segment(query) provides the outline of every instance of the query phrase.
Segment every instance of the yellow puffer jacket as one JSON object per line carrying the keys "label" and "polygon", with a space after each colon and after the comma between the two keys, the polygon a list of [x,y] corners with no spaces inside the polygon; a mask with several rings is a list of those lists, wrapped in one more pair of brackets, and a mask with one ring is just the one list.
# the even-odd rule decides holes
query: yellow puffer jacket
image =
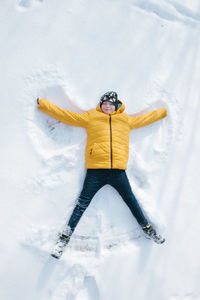
{"label": "yellow puffer jacket", "polygon": [[163,118],[167,115],[167,111],[164,107],[139,116],[130,116],[124,112],[125,108],[124,104],[119,99],[119,104],[118,109],[109,115],[102,112],[99,103],[95,110],[90,110],[83,113],[75,113],[60,107],[44,99],[39,99],[39,104],[38,108],[52,117],[60,121],[69,125],[84,127],[87,131],[87,143],[85,153],[86,169],[119,169],[126,170],[129,154],[129,136],[131,130],[151,124]]}

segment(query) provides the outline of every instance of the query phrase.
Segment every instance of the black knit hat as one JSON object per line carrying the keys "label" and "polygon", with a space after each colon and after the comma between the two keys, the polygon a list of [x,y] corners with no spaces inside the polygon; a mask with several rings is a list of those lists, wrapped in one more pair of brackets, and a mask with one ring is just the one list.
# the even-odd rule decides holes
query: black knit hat
{"label": "black knit hat", "polygon": [[103,102],[107,101],[113,103],[115,106],[115,110],[117,110],[118,106],[118,97],[117,93],[113,91],[110,91],[106,93],[100,98],[100,107],[101,107]]}

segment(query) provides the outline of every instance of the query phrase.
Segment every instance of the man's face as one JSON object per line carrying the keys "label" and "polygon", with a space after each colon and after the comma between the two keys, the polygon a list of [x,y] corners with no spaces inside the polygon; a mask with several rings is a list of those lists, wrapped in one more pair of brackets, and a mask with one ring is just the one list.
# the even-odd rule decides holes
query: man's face
{"label": "man's face", "polygon": [[110,114],[115,111],[115,105],[108,101],[104,101],[106,102],[103,102],[101,108],[104,113]]}

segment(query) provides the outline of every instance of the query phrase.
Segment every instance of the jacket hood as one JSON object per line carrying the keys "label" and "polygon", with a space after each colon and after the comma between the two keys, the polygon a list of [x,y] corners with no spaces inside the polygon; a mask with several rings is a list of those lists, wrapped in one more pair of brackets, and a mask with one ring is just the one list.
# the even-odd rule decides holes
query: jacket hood
{"label": "jacket hood", "polygon": [[[117,114],[124,112],[125,108],[125,106],[120,99],[119,101],[118,99],[118,109],[113,112],[112,115]],[[96,110],[103,113],[102,109],[101,108],[99,103],[96,108]]]}

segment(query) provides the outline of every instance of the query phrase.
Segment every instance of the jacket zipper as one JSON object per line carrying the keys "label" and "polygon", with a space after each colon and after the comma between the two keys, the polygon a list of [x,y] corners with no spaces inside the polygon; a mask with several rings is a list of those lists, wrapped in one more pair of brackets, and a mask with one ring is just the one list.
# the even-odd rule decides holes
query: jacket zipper
{"label": "jacket zipper", "polygon": [[111,115],[108,117],[110,117],[109,121],[110,125],[110,144],[111,158],[111,170],[113,166],[112,157],[112,133],[111,120]]}

